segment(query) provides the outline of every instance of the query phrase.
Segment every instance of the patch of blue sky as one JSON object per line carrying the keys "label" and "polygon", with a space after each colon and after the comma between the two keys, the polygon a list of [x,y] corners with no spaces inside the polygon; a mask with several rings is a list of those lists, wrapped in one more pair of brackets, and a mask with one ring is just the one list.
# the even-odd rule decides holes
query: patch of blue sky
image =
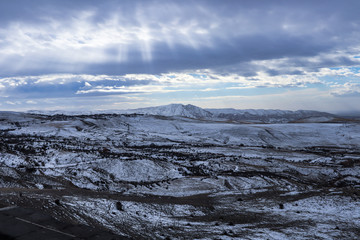
{"label": "patch of blue sky", "polygon": [[356,73],[360,73],[360,67],[348,67],[348,70],[349,68],[352,72]]}
{"label": "patch of blue sky", "polygon": [[226,94],[229,95],[249,96],[253,96],[268,95],[282,93],[287,91],[286,88],[270,87],[263,86],[265,87],[263,87],[259,86],[261,87],[252,88],[234,89],[227,89]]}
{"label": "patch of blue sky", "polygon": [[193,78],[202,79],[207,79],[208,77],[208,75],[204,74],[200,74],[192,73],[188,75],[195,77]]}
{"label": "patch of blue sky", "polygon": [[325,84],[330,84],[339,83],[339,80],[337,76],[336,77],[334,76],[325,76],[317,78]]}
{"label": "patch of blue sky", "polygon": [[329,85],[322,83],[310,83],[306,84],[306,86],[307,88],[311,88],[319,90],[325,91],[330,89]]}
{"label": "patch of blue sky", "polygon": [[335,70],[347,69],[354,73],[360,73],[360,67],[332,67],[328,69]]}
{"label": "patch of blue sky", "polygon": [[329,76],[319,77],[319,81],[320,80],[326,84],[330,85],[337,84],[343,84],[347,82],[358,83],[360,83],[360,77],[356,76],[348,76],[338,75],[336,76]]}

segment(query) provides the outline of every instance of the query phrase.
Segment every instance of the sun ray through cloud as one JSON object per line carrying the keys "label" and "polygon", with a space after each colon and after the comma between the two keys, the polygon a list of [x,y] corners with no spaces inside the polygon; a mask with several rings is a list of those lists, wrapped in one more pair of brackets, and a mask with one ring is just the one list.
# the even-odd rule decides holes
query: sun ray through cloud
{"label": "sun ray through cloud", "polygon": [[[295,95],[301,90],[317,90],[324,94],[329,103],[329,109],[333,112],[360,108],[352,101],[358,97],[360,59],[359,30],[360,20],[355,10],[358,2],[350,0],[348,5],[335,1],[328,4],[307,1],[282,3],[263,1],[261,5],[247,1],[225,1],[221,3],[214,1],[132,1],[97,3],[93,1],[31,1],[17,0],[13,3],[7,1],[1,2],[0,19],[0,88],[2,109],[16,109],[17,105],[12,103],[23,101],[23,108],[32,108],[37,99],[47,98],[51,91],[56,99],[73,97],[76,102],[83,98],[111,98],[116,95],[159,96],[153,102],[170,103],[175,93],[185,96],[176,101],[197,101],[197,96],[212,98],[256,93],[259,100],[267,94],[288,91]],[[309,107],[305,98],[299,100],[299,107]],[[334,101],[345,102],[347,98],[350,103],[333,105]],[[228,102],[229,107],[239,104]]]}

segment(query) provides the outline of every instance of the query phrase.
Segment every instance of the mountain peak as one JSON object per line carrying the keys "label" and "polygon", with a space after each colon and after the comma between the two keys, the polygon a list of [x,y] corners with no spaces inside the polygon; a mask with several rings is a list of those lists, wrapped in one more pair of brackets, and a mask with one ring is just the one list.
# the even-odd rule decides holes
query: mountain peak
{"label": "mountain peak", "polygon": [[158,106],[156,107],[142,108],[134,110],[136,113],[152,115],[173,116],[179,116],[192,118],[201,119],[205,119],[213,116],[212,115],[211,113],[199,107],[189,104],[185,105],[181,104],[168,104],[170,105]]}

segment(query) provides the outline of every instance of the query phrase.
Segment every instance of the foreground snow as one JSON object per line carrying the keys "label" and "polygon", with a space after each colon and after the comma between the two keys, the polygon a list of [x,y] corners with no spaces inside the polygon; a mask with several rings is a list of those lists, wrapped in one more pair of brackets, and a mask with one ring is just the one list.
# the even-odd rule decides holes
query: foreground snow
{"label": "foreground snow", "polygon": [[357,227],[360,217],[356,212],[359,207],[360,125],[355,121],[335,123],[242,124],[234,122],[200,119],[206,112],[189,107],[187,111],[198,115],[174,116],[173,112],[185,114],[180,106],[173,106],[168,116],[129,114],[65,115],[45,115],[2,112],[0,118],[1,140],[0,170],[1,202],[36,207],[40,207],[62,220],[79,222],[108,229],[118,234],[138,238],[159,238],[228,239],[354,239],[360,236]]}

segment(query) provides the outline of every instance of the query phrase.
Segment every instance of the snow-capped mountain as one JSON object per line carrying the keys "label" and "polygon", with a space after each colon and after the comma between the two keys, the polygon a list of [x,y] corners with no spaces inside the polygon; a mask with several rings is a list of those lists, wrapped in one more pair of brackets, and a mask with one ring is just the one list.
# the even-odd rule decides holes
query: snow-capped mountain
{"label": "snow-capped mountain", "polygon": [[47,115],[67,115],[71,116],[82,115],[107,114],[130,114],[153,115],[171,117],[183,117],[204,120],[229,121],[243,123],[277,123],[300,122],[329,122],[334,120],[338,116],[324,112],[304,110],[293,111],[285,110],[275,110],[253,109],[249,109],[241,110],[229,108],[221,109],[205,109],[189,104],[185,105],[181,104],[170,104],[161,106],[123,110],[90,111],[65,111],[61,110],[57,111],[29,111],[27,113]]}
{"label": "snow-capped mountain", "polygon": [[296,111],[282,110],[247,109],[246,110],[228,109],[203,109],[193,105],[171,104],[169,105],[129,110],[124,111],[127,113],[133,113],[149,115],[172,116],[177,116],[207,120],[219,120],[239,122],[264,123],[282,123],[298,121],[307,122],[324,122],[331,121],[336,117],[333,115],[328,113],[315,111],[301,110]]}
{"label": "snow-capped mountain", "polygon": [[171,105],[167,105],[155,107],[143,108],[131,110],[127,110],[126,112],[129,113],[133,113],[149,115],[171,116],[177,116],[193,118],[198,119],[208,119],[213,117],[213,114],[199,107],[190,104],[186,105],[180,104],[169,104]]}

